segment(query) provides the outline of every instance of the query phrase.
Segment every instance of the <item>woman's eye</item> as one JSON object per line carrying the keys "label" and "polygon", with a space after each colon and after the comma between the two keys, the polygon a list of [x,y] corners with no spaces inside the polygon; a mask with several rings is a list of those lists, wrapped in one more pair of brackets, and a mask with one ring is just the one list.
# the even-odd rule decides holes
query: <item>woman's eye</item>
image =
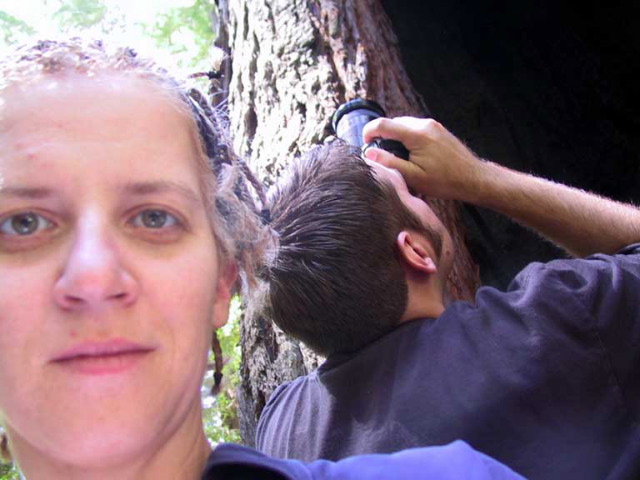
{"label": "woman's eye", "polygon": [[15,214],[1,221],[0,222],[0,233],[5,235],[18,236],[29,236],[51,227],[53,223],[35,212],[25,212],[23,213]]}
{"label": "woman's eye", "polygon": [[151,229],[161,229],[176,226],[180,224],[176,217],[163,210],[155,209],[150,209],[139,212],[133,219],[132,223],[133,226]]}

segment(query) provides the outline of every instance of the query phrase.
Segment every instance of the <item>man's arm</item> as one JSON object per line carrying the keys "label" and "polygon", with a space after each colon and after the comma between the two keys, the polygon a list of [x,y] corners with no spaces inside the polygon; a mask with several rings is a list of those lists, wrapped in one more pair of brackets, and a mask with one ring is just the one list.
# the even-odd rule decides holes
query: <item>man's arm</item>
{"label": "man's arm", "polygon": [[400,171],[412,190],[434,197],[459,200],[495,210],[537,231],[575,256],[581,257],[596,253],[614,253],[625,246],[640,241],[640,210],[632,205],[622,204],[600,196],[506,168],[491,162],[479,159],[452,134],[435,120],[402,117],[394,119],[377,119],[364,128],[364,139],[366,143],[377,136],[401,141],[411,153],[408,162],[381,150],[371,148],[365,153],[368,158]]}

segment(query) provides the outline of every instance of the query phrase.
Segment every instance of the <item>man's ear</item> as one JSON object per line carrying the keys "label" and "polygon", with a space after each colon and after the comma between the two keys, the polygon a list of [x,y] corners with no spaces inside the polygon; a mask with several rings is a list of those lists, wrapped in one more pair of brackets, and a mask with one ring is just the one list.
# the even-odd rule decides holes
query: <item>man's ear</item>
{"label": "man's ear", "polygon": [[231,261],[220,267],[220,272],[216,288],[216,295],[214,303],[213,316],[213,325],[216,330],[225,325],[228,321],[230,302],[232,297],[235,292],[235,288],[238,276],[238,269],[236,261]]}
{"label": "man's ear", "polygon": [[396,242],[400,255],[404,262],[410,269],[427,274],[433,274],[437,272],[437,267],[431,255],[431,245],[425,236],[416,232],[402,231],[398,234]]}

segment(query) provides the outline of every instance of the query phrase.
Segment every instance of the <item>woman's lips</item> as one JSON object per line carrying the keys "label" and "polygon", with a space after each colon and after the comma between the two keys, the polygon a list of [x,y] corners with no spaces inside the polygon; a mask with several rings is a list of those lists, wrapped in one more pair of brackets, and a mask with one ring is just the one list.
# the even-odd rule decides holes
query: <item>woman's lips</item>
{"label": "woman's lips", "polygon": [[124,340],[117,339],[104,342],[87,342],[78,344],[54,356],[50,363],[80,374],[97,375],[117,374],[132,368],[155,350],[155,348]]}

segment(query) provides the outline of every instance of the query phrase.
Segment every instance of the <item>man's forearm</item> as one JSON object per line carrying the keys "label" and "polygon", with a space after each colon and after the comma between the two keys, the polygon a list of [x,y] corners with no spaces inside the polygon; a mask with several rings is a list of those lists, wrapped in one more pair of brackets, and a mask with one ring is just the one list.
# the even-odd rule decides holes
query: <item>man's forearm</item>
{"label": "man's forearm", "polygon": [[389,138],[403,142],[410,152],[409,161],[401,160],[382,150],[370,149],[365,153],[370,159],[400,171],[410,187],[417,192],[438,198],[460,200],[497,211],[531,228],[576,256],[584,256],[596,253],[613,253],[626,245],[640,241],[640,212],[636,207],[623,204],[576,189],[508,169],[493,163],[480,160],[452,134],[435,120],[402,117],[394,119],[376,119],[364,127],[364,142],[376,137]]}
{"label": "man's forearm", "polygon": [[580,257],[596,253],[613,253],[631,243],[640,242],[640,210],[634,206],[620,203],[577,189],[511,170],[490,162],[483,162],[475,188],[467,189],[462,200],[497,211],[536,231],[574,255]]}

